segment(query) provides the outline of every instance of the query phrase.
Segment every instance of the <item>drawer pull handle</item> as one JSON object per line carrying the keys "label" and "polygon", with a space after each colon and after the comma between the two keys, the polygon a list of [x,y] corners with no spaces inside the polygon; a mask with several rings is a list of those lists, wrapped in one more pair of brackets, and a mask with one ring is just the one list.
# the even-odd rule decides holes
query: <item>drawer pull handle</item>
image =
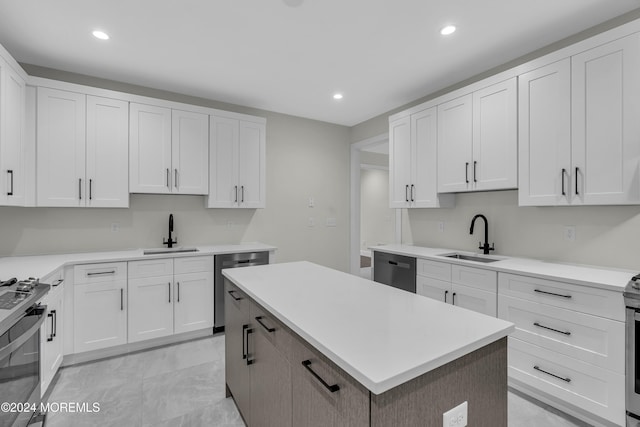
{"label": "drawer pull handle", "polygon": [[266,326],[261,320],[264,319],[264,316],[257,316],[259,317],[255,317],[255,319],[267,332],[272,333],[276,331],[276,330],[277,329]]}
{"label": "drawer pull handle", "polygon": [[446,304],[447,300],[447,296],[449,291],[447,290],[445,290],[444,295],[444,301]]}
{"label": "drawer pull handle", "polygon": [[340,386],[336,384],[330,385],[323,380],[310,366],[312,361],[308,360],[304,360],[303,362],[302,360],[302,364],[320,383],[332,393],[336,392],[336,391],[340,390]]}
{"label": "drawer pull handle", "polygon": [[114,270],[110,271],[98,272],[91,272],[87,273],[87,276],[92,276],[105,275],[109,275],[114,274],[117,272]]}
{"label": "drawer pull handle", "polygon": [[534,322],[533,325],[538,327],[546,329],[552,331],[569,336],[571,335],[571,332],[567,331],[563,331],[549,327],[543,325],[538,322]]}
{"label": "drawer pull handle", "polygon": [[548,375],[564,381],[568,383],[572,382],[571,381],[571,379],[569,378],[559,376],[544,370],[540,368],[537,365],[533,367],[535,370],[539,371]]}
{"label": "drawer pull handle", "polygon": [[54,287],[59,285],[63,283],[64,281],[64,279],[58,279],[51,285]]}
{"label": "drawer pull handle", "polygon": [[564,298],[571,299],[572,297],[571,295],[567,295],[554,293],[540,290],[538,289],[534,289],[534,292],[549,295],[556,296]]}
{"label": "drawer pull handle", "polygon": [[239,301],[243,299],[242,297],[237,297],[234,295],[236,292],[235,290],[231,290],[227,292],[235,301]]}

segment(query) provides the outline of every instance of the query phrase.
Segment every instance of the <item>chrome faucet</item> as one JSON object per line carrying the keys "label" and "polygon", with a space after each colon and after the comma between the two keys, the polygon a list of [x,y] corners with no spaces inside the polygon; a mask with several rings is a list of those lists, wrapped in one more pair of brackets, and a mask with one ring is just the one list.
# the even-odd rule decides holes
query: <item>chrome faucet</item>
{"label": "chrome faucet", "polygon": [[491,246],[489,246],[488,241],[488,224],[487,220],[485,216],[481,214],[478,214],[473,217],[470,228],[470,234],[473,234],[474,230],[474,225],[477,218],[480,218],[484,220],[485,228],[484,245],[481,241],[479,244],[479,249],[483,249],[483,254],[489,254],[489,251],[495,250],[493,242]]}
{"label": "chrome faucet", "polygon": [[163,244],[166,244],[168,248],[172,248],[173,244],[177,244],[177,237],[176,239],[172,239],[173,225],[173,214],[170,214],[169,216],[168,237],[168,241],[167,239],[163,239]]}

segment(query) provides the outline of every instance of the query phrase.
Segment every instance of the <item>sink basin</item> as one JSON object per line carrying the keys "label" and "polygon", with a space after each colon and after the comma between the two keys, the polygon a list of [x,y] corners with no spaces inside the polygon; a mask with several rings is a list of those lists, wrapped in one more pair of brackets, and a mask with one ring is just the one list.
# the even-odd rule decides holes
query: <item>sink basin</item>
{"label": "sink basin", "polygon": [[176,247],[172,248],[160,248],[144,249],[143,252],[144,255],[167,254],[172,253],[199,252],[199,249],[192,247]]}
{"label": "sink basin", "polygon": [[457,253],[451,253],[449,254],[441,254],[441,256],[458,259],[478,262],[485,263],[489,263],[499,261],[501,260],[484,256],[479,256],[469,255]]}

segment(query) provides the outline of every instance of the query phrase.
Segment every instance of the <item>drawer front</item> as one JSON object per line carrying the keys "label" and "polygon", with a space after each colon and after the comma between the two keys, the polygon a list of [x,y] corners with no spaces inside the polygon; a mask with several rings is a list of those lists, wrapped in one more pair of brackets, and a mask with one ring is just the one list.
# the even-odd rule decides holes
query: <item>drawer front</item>
{"label": "drawer front", "polygon": [[173,258],[168,258],[166,259],[154,259],[135,261],[130,261],[128,267],[129,271],[127,276],[132,279],[137,278],[156,277],[160,276],[173,275]]}
{"label": "drawer front", "polygon": [[261,334],[274,345],[274,346],[288,361],[292,361],[292,345],[293,335],[284,325],[270,314],[254,303],[251,307],[251,326],[257,333]]}
{"label": "drawer front", "polygon": [[433,261],[422,259],[417,259],[417,276],[424,276],[448,282],[452,281],[451,280],[451,264],[443,262]]}
{"label": "drawer front", "polygon": [[497,272],[483,269],[456,265],[452,265],[452,277],[451,282],[457,284],[478,288],[491,292],[497,292]]}
{"label": "drawer front", "polygon": [[499,299],[499,317],[512,322],[516,324],[516,330],[511,336],[539,346],[621,374],[625,373],[625,323],[552,306],[501,295]]}
{"label": "drawer front", "polygon": [[127,276],[127,262],[119,262],[117,263],[103,263],[78,265],[74,266],[74,283],[79,284],[98,283],[119,280],[126,280]]}
{"label": "drawer front", "polygon": [[542,348],[522,341],[515,338],[509,337],[508,368],[509,377],[540,390],[587,411],[620,425],[624,425],[625,407],[625,392],[624,375],[606,370],[598,367]]}
{"label": "drawer front", "polygon": [[182,257],[174,259],[174,273],[177,274],[189,273],[206,272],[214,272],[214,263],[213,256],[199,256],[197,257]]}
{"label": "drawer front", "polygon": [[624,304],[622,292],[611,291],[561,282],[504,273],[500,273],[498,283],[500,295],[505,295],[537,302],[621,321],[625,321]]}
{"label": "drawer front", "polygon": [[452,294],[450,282],[440,280],[428,277],[420,276],[418,275],[416,279],[416,293],[420,295],[444,302],[451,302]]}

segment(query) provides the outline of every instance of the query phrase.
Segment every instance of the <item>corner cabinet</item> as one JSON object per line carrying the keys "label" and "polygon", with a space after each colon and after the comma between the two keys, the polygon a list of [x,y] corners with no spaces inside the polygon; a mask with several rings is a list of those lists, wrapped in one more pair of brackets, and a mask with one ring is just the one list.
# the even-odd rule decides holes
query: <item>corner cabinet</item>
{"label": "corner cabinet", "polygon": [[128,102],[43,87],[37,87],[37,205],[48,207],[128,207]]}
{"label": "corner cabinet", "polygon": [[453,195],[438,195],[437,190],[437,109],[433,107],[416,113],[390,121],[389,127],[390,203],[390,208],[424,208],[453,207],[455,200]]}
{"label": "corner cabinet", "polygon": [[518,188],[517,159],[517,89],[516,78],[511,78],[438,105],[438,134],[437,138],[438,154],[438,191],[442,193],[510,189]]}
{"label": "corner cabinet", "polygon": [[521,206],[568,205],[619,205],[640,203],[640,184],[638,178],[640,171],[640,120],[640,106],[636,101],[640,94],[640,34],[632,34],[551,64],[547,64],[519,76],[519,93],[520,181],[519,202]]}
{"label": "corner cabinet", "polygon": [[183,111],[157,106],[131,103],[130,112],[130,193],[178,194],[208,194],[208,118],[206,114]]}
{"label": "corner cabinet", "polygon": [[257,117],[243,116],[217,116],[213,115],[210,122],[209,177],[209,194],[206,207],[213,208],[264,208],[266,201],[265,193],[266,189],[266,120]]}
{"label": "corner cabinet", "polygon": [[25,104],[26,96],[24,79],[6,62],[0,56],[0,205],[20,206],[25,204],[26,183],[25,144]]}

